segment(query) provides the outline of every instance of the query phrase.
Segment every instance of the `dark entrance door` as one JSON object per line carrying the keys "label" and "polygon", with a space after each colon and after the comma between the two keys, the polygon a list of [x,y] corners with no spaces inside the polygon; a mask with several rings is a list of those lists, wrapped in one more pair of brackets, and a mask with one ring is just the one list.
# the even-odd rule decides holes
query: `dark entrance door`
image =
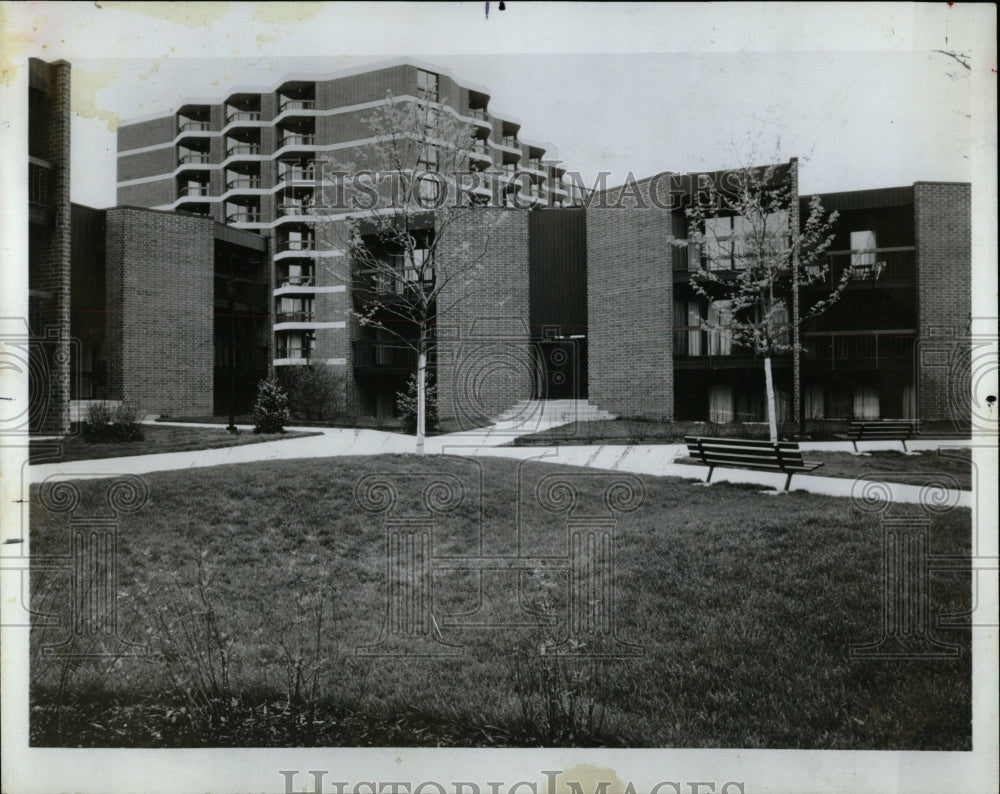
{"label": "dark entrance door", "polygon": [[539,399],[585,399],[587,394],[586,360],[586,340],[582,338],[573,339],[549,338],[537,342],[536,352],[538,359]]}

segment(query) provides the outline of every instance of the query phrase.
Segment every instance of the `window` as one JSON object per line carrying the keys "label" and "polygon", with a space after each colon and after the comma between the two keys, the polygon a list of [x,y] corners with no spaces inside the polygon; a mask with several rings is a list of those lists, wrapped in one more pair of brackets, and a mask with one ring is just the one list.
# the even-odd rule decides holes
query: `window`
{"label": "window", "polygon": [[741,216],[705,218],[703,264],[707,270],[741,270],[758,263],[763,258],[780,256],[789,244],[787,211],[779,211],[763,217],[752,218]]}
{"label": "window", "polygon": [[435,175],[438,173],[438,152],[436,147],[431,145],[425,145],[420,153],[417,165],[417,193],[421,201],[435,202],[439,194],[439,183]]}
{"label": "window", "polygon": [[434,272],[430,258],[430,250],[416,247],[413,251],[411,262],[405,253],[390,255],[382,259],[382,263],[375,274],[375,288],[378,295],[403,295],[407,289],[419,283],[426,285],[432,284],[434,280]]}
{"label": "window", "polygon": [[709,422],[724,424],[734,421],[734,411],[733,390],[731,384],[721,384],[717,383],[711,385],[709,389]]}
{"label": "window", "polygon": [[[708,354],[715,356],[727,356],[731,355],[732,338],[729,330],[724,327],[713,327],[708,334]],[[731,314],[731,300],[712,302],[708,308],[707,323],[711,326],[725,326],[729,322]]]}
{"label": "window", "polygon": [[688,338],[687,355],[692,356],[698,356],[702,355],[702,344],[701,313],[698,301],[689,301],[687,309]]}
{"label": "window", "polygon": [[851,266],[872,268],[875,264],[876,237],[874,231],[866,230],[865,231],[851,232],[850,236],[851,258]]}
{"label": "window", "polygon": [[431,101],[437,101],[438,97],[438,75],[434,73],[418,70],[417,73],[417,92],[419,98]]}

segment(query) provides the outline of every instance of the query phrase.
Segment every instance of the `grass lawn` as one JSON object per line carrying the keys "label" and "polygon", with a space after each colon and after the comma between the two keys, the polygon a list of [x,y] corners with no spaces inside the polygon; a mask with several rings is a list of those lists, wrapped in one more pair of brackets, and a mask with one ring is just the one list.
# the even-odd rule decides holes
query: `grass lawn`
{"label": "grass lawn", "polygon": [[241,431],[236,437],[223,428],[184,427],[144,424],[142,428],[144,441],[112,443],[91,443],[78,436],[56,441],[30,441],[30,463],[49,463],[210,449],[315,435],[315,433],[289,431],[283,434],[256,434],[251,431]]}
{"label": "grass lawn", "polygon": [[[620,518],[611,543],[615,569],[568,541],[565,514],[541,509],[536,493],[580,516],[606,514],[613,474],[500,459],[384,456],[253,464],[148,475],[149,503],[139,511],[121,516],[117,544],[118,635],[147,645],[147,655],[112,659],[44,655],[41,646],[73,636],[60,627],[32,629],[31,736],[35,746],[590,746],[971,750],[971,667],[969,630],[933,628],[935,639],[958,646],[958,659],[858,659],[849,647],[879,639],[883,580],[880,517],[840,500],[797,492],[777,496],[722,482],[710,488],[672,478],[643,477],[645,504]],[[357,492],[374,503],[385,496],[394,516],[419,516],[421,492],[440,509],[431,540],[435,566],[430,634],[406,634],[415,614],[387,610],[387,575],[393,594],[412,589],[421,569],[387,567],[385,526],[359,509],[354,485],[375,473],[393,482],[397,494],[375,488]],[[71,626],[69,573],[42,569],[40,557],[68,553],[71,527],[67,513],[48,512],[36,488],[31,495],[32,607]],[[970,511],[958,509],[930,515],[930,554],[970,554]],[[929,618],[971,609],[969,571],[930,572]],[[612,590],[582,591],[581,609],[570,623],[567,555],[581,554]],[[80,481],[76,516],[107,516],[106,481]],[[524,570],[471,570],[472,562],[519,554],[536,560]],[[586,610],[612,591],[619,647],[603,631],[606,615]],[[594,660],[553,655],[560,642],[571,650],[626,651],[626,656]],[[113,639],[87,640],[84,633],[70,645],[78,654],[124,648]],[[575,502],[542,477],[563,475],[577,485]],[[916,506],[892,505],[887,517],[924,516]],[[451,483],[460,504],[428,485],[435,479]]]}
{"label": "grass lawn", "polygon": [[[859,478],[916,485],[940,484],[965,490],[972,490],[972,472],[971,451],[967,449],[950,449],[941,454],[937,451],[928,451],[909,455],[893,451],[878,451],[861,455],[855,455],[846,452],[804,451],[803,456],[806,460],[823,462],[823,466],[808,474],[797,474],[792,482],[793,489],[800,477],[807,476],[833,477],[854,479]],[[697,461],[686,456],[675,459],[674,463],[700,465]]]}

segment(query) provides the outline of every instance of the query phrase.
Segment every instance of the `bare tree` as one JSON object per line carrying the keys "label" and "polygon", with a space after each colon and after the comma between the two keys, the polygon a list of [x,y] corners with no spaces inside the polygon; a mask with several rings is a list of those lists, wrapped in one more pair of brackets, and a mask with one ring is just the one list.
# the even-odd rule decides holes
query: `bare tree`
{"label": "bare tree", "polygon": [[[457,304],[475,295],[492,233],[506,220],[503,213],[487,213],[478,207],[490,203],[491,191],[485,170],[491,161],[478,150],[475,126],[465,122],[454,110],[429,98],[402,100],[389,96],[363,120],[371,138],[358,161],[324,163],[324,181],[333,188],[332,201],[325,202],[330,218],[324,229],[348,255],[346,279],[351,279],[355,301],[352,314],[361,326],[386,332],[416,354],[417,396],[417,452],[424,452],[428,356],[436,344],[435,327]],[[466,222],[472,215],[477,220],[474,233]]]}
{"label": "bare tree", "polygon": [[710,304],[709,318],[701,321],[703,330],[727,336],[734,345],[744,347],[763,357],[770,438],[777,441],[777,424],[771,356],[796,350],[799,325],[823,312],[838,301],[851,275],[846,269],[837,284],[808,306],[799,307],[799,289],[810,284],[827,282],[829,269],[825,255],[834,238],[832,231],[839,213],[826,214],[818,197],[813,195],[805,222],[795,229],[798,196],[793,193],[787,165],[737,168],[709,181],[705,192],[697,196],[687,212],[690,225],[689,240],[697,244],[701,258],[690,279],[692,289]]}

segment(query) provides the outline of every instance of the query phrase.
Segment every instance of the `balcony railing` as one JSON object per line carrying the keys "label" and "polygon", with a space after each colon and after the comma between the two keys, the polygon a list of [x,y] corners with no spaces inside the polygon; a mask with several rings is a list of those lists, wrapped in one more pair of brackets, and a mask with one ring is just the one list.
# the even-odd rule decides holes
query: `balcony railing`
{"label": "balcony railing", "polygon": [[188,152],[180,155],[178,159],[179,164],[203,164],[211,162],[209,153],[195,152]]}
{"label": "balcony railing", "polygon": [[312,210],[312,205],[308,204],[283,204],[278,206],[278,215],[283,217],[292,216],[302,216],[311,214]]}
{"label": "balcony railing", "polygon": [[239,155],[256,155],[260,154],[260,145],[255,143],[239,143],[228,146],[226,151],[228,156]]}
{"label": "balcony railing", "polygon": [[181,186],[177,195],[187,197],[208,196],[210,191],[209,184],[202,184],[200,185],[189,185]]}
{"label": "balcony railing", "polygon": [[298,286],[313,286],[313,276],[311,273],[307,273],[296,276],[284,275],[279,275],[278,281],[279,287]]}
{"label": "balcony railing", "polygon": [[179,132],[184,132],[207,131],[210,129],[210,122],[206,121],[180,119],[179,124]]}
{"label": "balcony railing", "polygon": [[698,326],[679,326],[674,328],[674,356],[679,357],[703,359],[751,359],[755,357],[755,352],[748,348],[734,344],[723,336],[723,332],[708,330]]}
{"label": "balcony railing", "polygon": [[261,115],[260,111],[251,111],[237,110],[235,111],[231,111],[227,116],[227,123],[242,121],[261,121]]}
{"label": "balcony railing", "polygon": [[49,200],[49,191],[51,168],[33,162],[29,162],[29,202],[37,204],[47,204]]}
{"label": "balcony railing", "polygon": [[246,210],[232,213],[227,215],[226,219],[227,223],[260,223],[261,215],[259,210]]}
{"label": "balcony railing", "polygon": [[278,247],[279,251],[309,251],[314,250],[315,244],[315,239],[297,239],[295,240],[285,240],[279,241]]}
{"label": "balcony railing", "polygon": [[356,341],[352,343],[353,363],[354,367],[376,368],[415,369],[417,364],[417,355],[415,350],[402,342],[386,342]]}
{"label": "balcony railing", "polygon": [[284,312],[276,313],[275,318],[275,323],[292,322],[312,322],[314,318],[314,311],[293,311],[291,312]]}
{"label": "balcony railing", "polygon": [[227,185],[227,189],[259,189],[261,186],[261,177],[251,177],[240,177],[228,180]]}
{"label": "balcony railing", "polygon": [[864,363],[866,367],[877,368],[881,363],[904,363],[912,360],[917,334],[915,329],[847,332],[802,332],[801,339],[803,347],[802,360],[816,362],[834,369],[839,365]]}
{"label": "balcony railing", "polygon": [[519,143],[516,135],[507,135],[502,137],[500,141],[502,145],[512,148],[519,148]]}
{"label": "balcony railing", "polygon": [[315,100],[309,99],[284,99],[279,106],[279,112],[283,112],[293,110],[311,110],[315,108]]}
{"label": "balcony railing", "polygon": [[426,101],[435,102],[439,100],[439,93],[437,88],[428,88],[418,87],[417,93],[418,98]]}
{"label": "balcony railing", "polygon": [[484,121],[488,121],[489,117],[487,112],[485,109],[477,108],[469,108],[468,115],[473,118]]}
{"label": "balcony railing", "polygon": [[314,181],[315,177],[315,173],[313,169],[309,168],[288,168],[281,173],[279,177],[282,182]]}
{"label": "balcony railing", "polygon": [[828,271],[824,280],[825,284],[838,284],[845,272],[848,271],[848,285],[867,283],[873,285],[886,282],[905,282],[916,283],[915,247],[908,247],[879,248],[868,250],[840,251],[829,252],[827,257]]}
{"label": "balcony railing", "polygon": [[313,145],[315,141],[315,135],[311,134],[294,134],[290,135],[286,135],[282,137],[279,144],[281,147],[292,146]]}
{"label": "balcony railing", "polygon": [[278,346],[276,349],[276,358],[281,359],[306,359],[311,358],[314,352],[314,348],[310,346],[294,346],[284,347]]}

